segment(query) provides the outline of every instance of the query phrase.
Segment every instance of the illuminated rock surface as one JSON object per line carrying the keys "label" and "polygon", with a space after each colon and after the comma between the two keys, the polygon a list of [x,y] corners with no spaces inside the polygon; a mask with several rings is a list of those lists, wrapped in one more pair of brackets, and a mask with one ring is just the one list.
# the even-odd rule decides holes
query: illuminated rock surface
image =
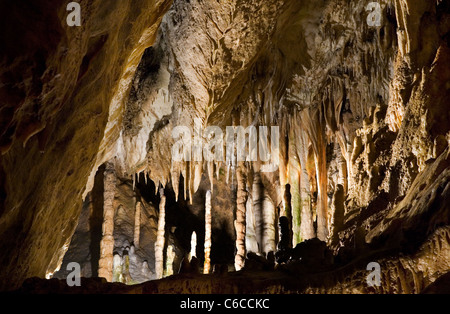
{"label": "illuminated rock surface", "polygon": [[[373,26],[368,19],[367,2],[335,0],[316,1],[272,0],[224,1],[130,1],[123,0],[82,3],[82,27],[72,29],[65,24],[66,11],[62,0],[51,5],[39,0],[33,8],[5,2],[0,5],[2,29],[0,40],[9,43],[1,50],[0,173],[0,291],[21,288],[21,292],[146,293],[412,293],[444,291],[450,269],[449,233],[450,215],[450,4],[446,1],[380,0],[381,26]],[[266,172],[267,162],[239,162],[236,157],[223,161],[174,161],[172,131],[175,126],[190,126],[193,135],[212,125],[224,129],[228,126],[280,126],[280,149],[267,148],[272,155],[279,156],[280,164],[276,171]],[[64,280],[69,262],[79,262],[83,277],[105,276],[111,284],[95,278],[84,280],[81,288],[68,289]],[[366,266],[373,261],[381,265],[381,287],[368,287]],[[197,258],[188,263],[193,231],[197,236]],[[177,274],[181,267],[191,272],[149,282],[166,274]],[[276,251],[281,237],[285,239],[281,260]],[[279,218],[291,231],[280,235]],[[116,181],[109,179],[105,167],[114,172]],[[48,281],[28,278],[60,278]],[[216,274],[199,275],[212,269]],[[207,219],[205,240],[205,202]]]}

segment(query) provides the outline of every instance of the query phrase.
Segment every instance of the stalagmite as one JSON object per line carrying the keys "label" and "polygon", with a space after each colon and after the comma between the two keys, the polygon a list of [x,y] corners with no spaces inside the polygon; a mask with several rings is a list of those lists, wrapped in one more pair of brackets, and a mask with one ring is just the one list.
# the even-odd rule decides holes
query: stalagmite
{"label": "stalagmite", "polygon": [[164,277],[172,276],[174,273],[173,267],[173,263],[175,258],[175,252],[174,247],[173,245],[169,245],[167,248],[166,255],[166,260],[164,272]]}
{"label": "stalagmite", "polygon": [[163,254],[165,242],[165,208],[166,198],[164,195],[164,189],[159,189],[161,200],[160,198],[159,211],[157,237],[155,245],[155,268],[156,278],[161,279],[163,275],[164,267],[164,254]]}
{"label": "stalagmite", "polygon": [[134,246],[137,248],[139,248],[140,233],[141,217],[141,209],[142,205],[141,201],[136,203],[135,216],[134,235]]}
{"label": "stalagmite", "polygon": [[333,243],[337,243],[339,239],[338,234],[344,227],[344,210],[345,212],[344,204],[345,196],[344,191],[344,187],[340,184],[338,184],[335,192],[333,196],[331,207],[331,213],[330,218],[331,222],[330,227],[330,234],[333,238],[332,239]]}
{"label": "stalagmite", "polygon": [[276,251],[276,227],[275,229],[276,220],[275,207],[270,197],[267,193],[267,191],[264,195],[263,206],[263,220],[262,241],[263,245],[262,252],[267,255],[268,253]]}
{"label": "stalagmite", "polygon": [[104,192],[103,199],[104,197],[103,219],[102,232],[103,236],[100,245],[100,251],[99,268],[98,272],[99,276],[104,278],[109,282],[111,282],[113,278],[113,259],[114,239],[113,235],[114,225],[114,200],[116,188],[116,176],[113,163],[107,162],[104,174]]}
{"label": "stalagmite", "polygon": [[237,271],[241,270],[244,267],[246,254],[245,238],[246,232],[246,205],[248,194],[247,196],[246,183],[247,180],[246,175],[246,170],[244,162],[239,162],[237,172],[236,170],[237,186],[237,204],[235,225],[236,237],[236,246],[235,267]]}
{"label": "stalagmite", "polygon": [[193,259],[192,258],[197,256],[196,252],[197,242],[197,236],[195,231],[193,231],[191,238],[191,247],[190,251],[189,260]]}
{"label": "stalagmite", "polygon": [[246,248],[247,252],[259,253],[259,246],[256,235],[255,213],[254,211],[255,209],[253,205],[254,204],[252,194],[249,194],[249,196],[246,205]]}
{"label": "stalagmite", "polygon": [[112,282],[123,282],[122,267],[122,259],[120,255],[119,254],[115,254],[113,260],[113,277]]}
{"label": "stalagmite", "polygon": [[262,237],[263,219],[263,205],[264,191],[264,187],[261,181],[261,177],[259,172],[256,172],[254,178],[252,191],[253,209],[255,234],[258,247],[258,251],[255,253],[262,253],[263,241]]}
{"label": "stalagmite", "polygon": [[205,254],[204,267],[204,274],[209,274],[210,272],[210,264],[211,242],[211,224],[212,220],[211,213],[211,191],[206,192],[205,211],[205,241],[204,250]]}

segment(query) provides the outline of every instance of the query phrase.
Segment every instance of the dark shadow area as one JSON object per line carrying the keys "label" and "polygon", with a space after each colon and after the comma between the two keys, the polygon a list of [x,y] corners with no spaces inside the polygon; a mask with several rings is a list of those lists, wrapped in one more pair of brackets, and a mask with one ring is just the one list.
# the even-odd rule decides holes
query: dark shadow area
{"label": "dark shadow area", "polygon": [[98,268],[100,257],[100,244],[102,237],[103,208],[104,198],[103,200],[104,184],[104,177],[105,165],[101,165],[98,170],[95,177],[94,186],[92,192],[92,212],[90,216],[89,222],[90,232],[90,244],[89,248],[91,259],[92,277],[98,277]]}

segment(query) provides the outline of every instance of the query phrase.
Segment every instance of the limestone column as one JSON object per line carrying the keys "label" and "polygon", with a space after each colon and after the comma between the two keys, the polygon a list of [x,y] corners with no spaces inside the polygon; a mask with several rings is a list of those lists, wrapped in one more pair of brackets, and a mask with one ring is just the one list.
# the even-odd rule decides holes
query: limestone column
{"label": "limestone column", "polygon": [[211,215],[211,191],[206,192],[205,211],[205,238],[204,251],[205,255],[204,266],[204,274],[209,274],[210,272],[210,264],[211,242],[211,232],[212,234],[211,227],[212,218]]}
{"label": "limestone column", "polygon": [[134,245],[136,249],[139,248],[140,234],[141,216],[141,208],[142,204],[141,202],[137,202],[136,204],[135,215],[134,237]]}
{"label": "limestone column", "polygon": [[246,206],[248,195],[247,196],[246,183],[247,179],[246,175],[246,171],[244,162],[239,162],[236,175],[237,181],[237,204],[235,225],[236,237],[236,246],[235,267],[237,271],[241,270],[244,267],[246,255],[246,247],[245,243],[246,233]]}
{"label": "limestone column", "polygon": [[253,181],[253,187],[251,192],[249,191],[246,207],[246,249],[247,253],[249,252],[258,253],[260,252],[259,248],[260,248],[259,240],[257,236],[258,232],[257,231],[256,224],[257,216],[261,215],[255,211],[260,211],[256,205],[254,200],[255,194],[255,183],[259,175],[256,171]]}
{"label": "limestone column", "polygon": [[98,272],[99,276],[105,278],[108,282],[112,282],[113,276],[113,261],[114,239],[113,235],[114,227],[114,201],[116,186],[116,177],[113,163],[107,162],[104,174],[104,203],[103,212],[102,239],[100,243],[100,251],[99,268]]}
{"label": "limestone column", "polygon": [[264,194],[263,207],[263,217],[262,244],[263,242],[262,252],[267,255],[270,252],[276,252],[276,230],[275,226],[276,220],[275,207],[272,200],[266,191]]}
{"label": "limestone column", "polygon": [[264,187],[261,181],[261,177],[259,172],[256,172],[254,179],[252,192],[253,206],[254,219],[255,231],[256,238],[258,245],[258,253],[262,253],[263,243],[262,237],[263,221],[263,211]]}
{"label": "limestone column", "polygon": [[301,239],[306,240],[310,239],[315,238],[316,234],[314,228],[313,222],[313,218],[311,206],[311,192],[309,176],[307,168],[308,145],[308,141],[306,133],[302,130],[299,137],[300,145],[297,146],[301,170],[300,179],[300,188],[301,210],[301,216],[300,235]]}
{"label": "limestone column", "polygon": [[316,157],[317,180],[318,182],[318,193],[317,216],[317,238],[323,241],[327,241],[328,235],[328,216],[327,183],[326,152],[326,145],[325,140],[323,134],[320,134],[319,138],[318,149],[318,153]]}
{"label": "limestone column", "polygon": [[160,188],[160,196],[159,213],[158,222],[157,237],[155,245],[155,267],[156,279],[160,279],[163,277],[164,265],[164,256],[163,252],[165,243],[165,210],[166,198],[164,195],[164,190]]}

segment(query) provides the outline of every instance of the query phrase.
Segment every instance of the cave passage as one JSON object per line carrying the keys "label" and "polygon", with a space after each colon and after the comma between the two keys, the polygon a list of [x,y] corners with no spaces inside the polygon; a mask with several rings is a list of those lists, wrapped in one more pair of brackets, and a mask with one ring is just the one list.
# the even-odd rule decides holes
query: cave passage
{"label": "cave passage", "polygon": [[316,0],[255,0],[237,1],[191,0],[131,1],[127,0],[53,1],[14,2],[4,0],[0,6],[0,134],[0,290],[30,293],[170,293],[187,294],[324,293],[402,294],[447,292],[450,261],[450,7],[449,1],[377,0],[372,1]]}

